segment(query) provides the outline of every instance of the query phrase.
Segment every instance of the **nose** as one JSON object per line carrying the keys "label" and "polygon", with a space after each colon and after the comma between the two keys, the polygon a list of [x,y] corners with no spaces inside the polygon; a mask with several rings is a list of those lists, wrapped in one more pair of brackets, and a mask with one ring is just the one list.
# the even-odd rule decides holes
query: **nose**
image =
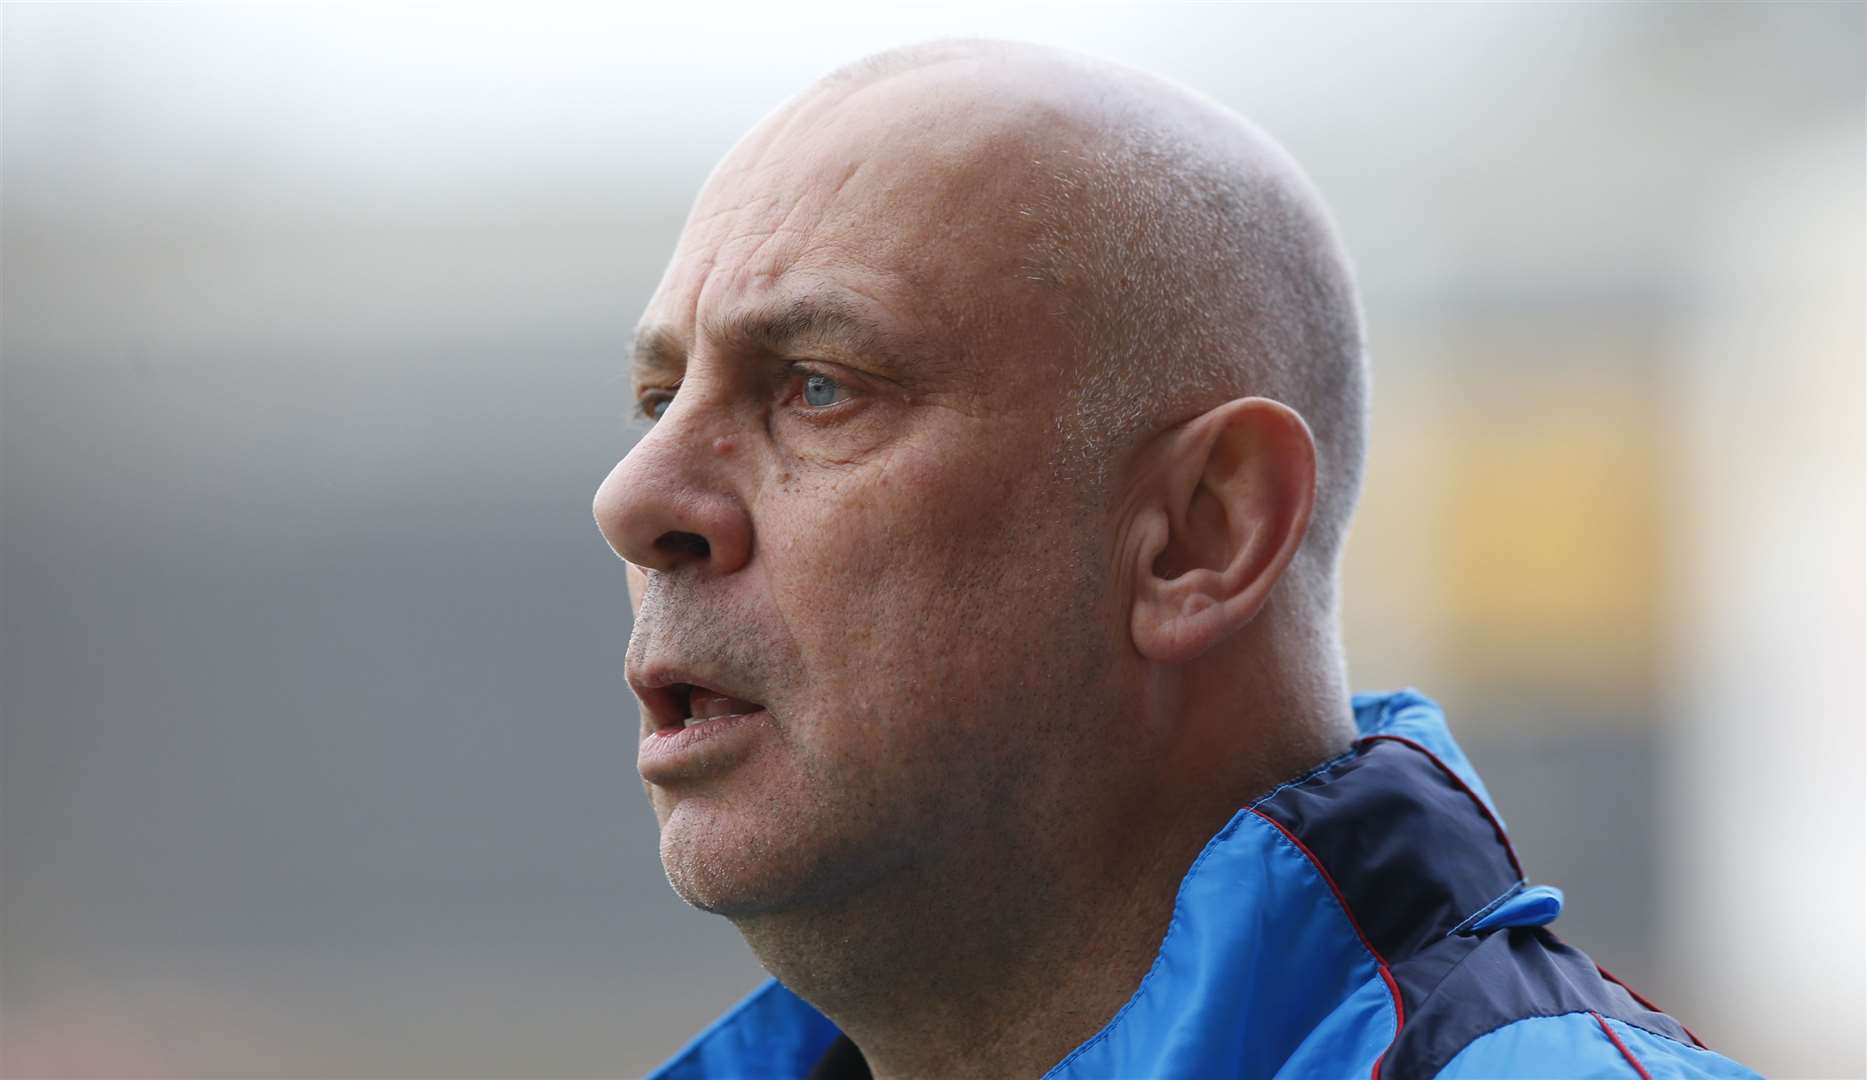
{"label": "nose", "polygon": [[593,508],[598,526],[611,548],[622,558],[646,570],[665,572],[689,569],[711,576],[729,574],[744,566],[752,550],[752,526],[743,502],[730,483],[736,448],[731,434],[707,431],[699,410],[676,407],[651,429],[612,470],[596,492]]}

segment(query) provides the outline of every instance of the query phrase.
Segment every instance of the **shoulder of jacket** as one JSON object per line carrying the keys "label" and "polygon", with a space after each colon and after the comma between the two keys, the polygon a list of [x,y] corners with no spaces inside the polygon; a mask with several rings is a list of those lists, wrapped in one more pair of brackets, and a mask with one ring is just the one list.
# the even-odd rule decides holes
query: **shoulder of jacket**
{"label": "shoulder of jacket", "polygon": [[1717,1053],[1596,1013],[1587,1011],[1520,1018],[1473,1039],[1436,1074],[1442,1080],[1476,1080],[1506,1075],[1516,1077],[1611,1078],[1618,1080],[1761,1080],[1757,1073]]}

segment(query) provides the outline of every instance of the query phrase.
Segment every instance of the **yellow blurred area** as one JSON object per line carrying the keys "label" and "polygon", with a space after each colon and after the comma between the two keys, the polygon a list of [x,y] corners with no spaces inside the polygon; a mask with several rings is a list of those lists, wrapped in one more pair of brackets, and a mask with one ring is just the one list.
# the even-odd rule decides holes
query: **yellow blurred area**
{"label": "yellow blurred area", "polygon": [[1450,531],[1444,546],[1448,604],[1461,641],[1460,678],[1478,683],[1499,670],[1531,671],[1615,693],[1648,686],[1652,680],[1656,618],[1666,584],[1659,576],[1660,447],[1666,443],[1649,402],[1636,398],[1633,386],[1535,380],[1532,385],[1514,384],[1464,407],[1460,429],[1475,435],[1454,451],[1448,482]]}
{"label": "yellow blurred area", "polygon": [[[1375,437],[1382,484],[1372,485],[1349,548],[1345,570],[1351,653],[1358,659],[1374,649],[1355,649],[1356,637],[1407,633],[1397,623],[1430,640],[1411,650],[1415,680],[1483,697],[1536,687],[1563,686],[1570,695],[1640,701],[1654,690],[1661,624],[1673,585],[1664,572],[1668,418],[1656,401],[1644,364],[1622,364],[1615,379],[1597,349],[1582,348],[1582,358],[1556,349],[1463,367],[1459,381],[1383,384]],[[1628,712],[1577,714],[1576,724],[1613,723]],[[1460,716],[1462,729],[1512,720],[1481,714]],[[1359,617],[1364,608],[1384,602],[1398,607],[1379,619]]]}

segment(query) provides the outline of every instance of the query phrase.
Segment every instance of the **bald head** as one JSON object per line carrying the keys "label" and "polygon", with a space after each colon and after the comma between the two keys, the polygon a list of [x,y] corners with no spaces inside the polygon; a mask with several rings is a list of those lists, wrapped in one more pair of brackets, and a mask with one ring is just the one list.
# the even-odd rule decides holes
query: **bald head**
{"label": "bald head", "polygon": [[[986,165],[1008,180],[1002,187],[979,186],[974,216],[1020,238],[1016,278],[1039,286],[1046,322],[1064,344],[1056,373],[1071,390],[1071,407],[1056,418],[1059,463],[1075,475],[1107,481],[1108,464],[1159,430],[1239,396],[1264,396],[1291,406],[1309,423],[1318,448],[1318,505],[1294,574],[1327,593],[1360,484],[1367,434],[1368,376],[1351,270],[1320,198],[1291,157],[1257,127],[1223,106],[1167,80],[1077,54],[1019,43],[959,39],[911,46],[871,56],[823,78],[792,107],[819,107],[889,83],[928,103],[931,112],[984,104],[995,118]],[[1002,310],[982,296],[967,317],[989,324],[1030,318],[1021,302]]]}
{"label": "bald head", "polygon": [[[1002,997],[1026,1044],[989,1053],[1001,1072],[1038,1072],[1086,1034],[1072,1015],[1034,1024],[1011,1004],[1073,962],[1098,1003],[1127,997],[1160,942],[1178,873],[1242,800],[1341,751],[1353,728],[1334,625],[1334,566],[1363,456],[1365,377],[1350,279],[1320,205],[1288,158],[1236,116],[1173,85],[1081,57],[1019,45],[953,41],[884,54],[834,74],[765,118],[708,178],[638,329],[634,391],[652,425],[598,490],[596,516],[614,549],[640,571],[628,669],[649,716],[640,765],[662,828],[663,866],[689,902],[733,917],[766,966],[850,1031],[882,1073],[963,1074],[981,1001]],[[929,1001],[968,1015],[951,1047],[929,1030]],[[1074,928],[1092,924],[1121,954],[1084,954]]]}

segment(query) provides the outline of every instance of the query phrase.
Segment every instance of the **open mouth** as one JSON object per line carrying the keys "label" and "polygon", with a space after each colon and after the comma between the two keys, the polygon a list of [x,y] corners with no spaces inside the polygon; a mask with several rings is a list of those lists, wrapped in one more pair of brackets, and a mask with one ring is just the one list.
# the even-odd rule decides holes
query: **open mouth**
{"label": "open mouth", "polygon": [[719,718],[751,714],[763,710],[762,704],[729,696],[704,686],[688,683],[673,683],[656,691],[657,700],[651,703],[658,734],[681,731]]}

